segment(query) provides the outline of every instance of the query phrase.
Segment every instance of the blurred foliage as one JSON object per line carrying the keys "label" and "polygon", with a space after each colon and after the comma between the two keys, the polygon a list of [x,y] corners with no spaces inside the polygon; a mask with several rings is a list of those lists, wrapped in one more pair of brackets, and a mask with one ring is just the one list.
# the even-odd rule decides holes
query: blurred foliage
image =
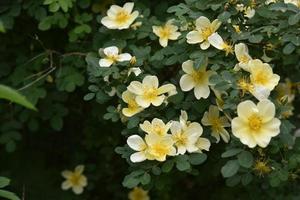
{"label": "blurred foliage", "polygon": [[[300,72],[300,61],[299,10],[296,6],[284,4],[283,2],[267,5],[262,1],[256,0],[256,15],[243,24],[244,16],[233,7],[237,3],[251,4],[249,0],[235,1],[211,0],[159,1],[135,0],[135,6],[143,16],[138,19],[143,25],[136,30],[119,31],[106,29],[100,22],[110,4],[123,5],[125,1],[101,0],[1,0],[0,5],[0,68],[0,83],[15,88],[22,94],[37,108],[38,112],[33,111],[0,99],[0,120],[1,176],[9,177],[12,181],[8,188],[21,198],[33,200],[126,199],[129,189],[139,184],[148,190],[152,199],[189,199],[197,197],[213,199],[299,199],[300,140],[293,137],[295,125],[299,128],[299,99],[297,95],[294,104],[294,116],[288,119],[282,119],[281,134],[272,141],[267,149],[250,149],[243,146],[235,138],[227,145],[223,143],[213,145],[207,154],[177,156],[163,163],[146,162],[141,164],[133,164],[128,159],[132,151],[125,145],[127,136],[139,132],[138,125],[145,119],[157,117],[167,120],[174,119],[181,109],[189,110],[191,120],[199,120],[213,99],[196,101],[191,93],[184,94],[180,91],[170,99],[169,106],[163,106],[127,119],[120,115],[121,94],[132,80],[137,79],[132,75],[127,78],[128,62],[113,66],[106,70],[99,68],[99,48],[114,45],[135,56],[137,60],[134,67],[141,67],[145,73],[158,75],[162,83],[168,81],[178,86],[181,64],[188,59],[195,59],[200,64],[206,56],[209,60],[209,64],[218,72],[215,82],[218,90],[227,90],[231,92],[224,105],[228,112],[232,112],[240,100],[234,83],[238,77],[229,75],[237,61],[212,48],[204,53],[194,46],[186,44],[184,36],[164,49],[160,47],[156,37],[152,32],[152,25],[160,25],[170,18],[175,18],[178,26],[191,22],[199,16],[204,15],[212,19],[218,18],[223,23],[220,32],[229,40],[235,43],[242,41],[248,44],[253,57],[262,59],[272,64],[276,73],[280,74],[282,83],[287,77],[293,82],[299,82]],[[89,185],[81,196],[61,190],[61,171],[78,165],[84,163]],[[288,105],[277,101],[277,110],[280,115],[291,108]],[[232,24],[239,24],[242,34],[235,33]],[[262,166],[272,168],[266,173],[261,173]],[[112,88],[116,88],[116,96],[108,95]],[[106,76],[110,76],[110,81],[107,85],[102,79]],[[0,196],[6,195],[0,189]],[[0,186],[4,186],[0,178]]]}

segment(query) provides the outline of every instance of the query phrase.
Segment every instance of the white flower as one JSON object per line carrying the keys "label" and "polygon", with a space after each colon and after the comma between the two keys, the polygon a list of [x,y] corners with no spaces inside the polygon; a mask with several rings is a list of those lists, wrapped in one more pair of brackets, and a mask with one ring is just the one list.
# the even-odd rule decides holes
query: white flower
{"label": "white flower", "polygon": [[136,95],[135,99],[138,105],[144,108],[148,108],[151,104],[155,106],[159,106],[162,104],[166,97],[164,94],[172,91],[176,90],[176,87],[172,84],[166,84],[162,86],[159,87],[159,82],[157,77],[148,75],[143,79],[142,83],[137,81],[132,81],[128,87],[127,88],[129,91]]}
{"label": "white flower", "polygon": [[217,142],[216,140],[217,144],[220,140],[220,135],[224,142],[228,143],[230,138],[230,136],[225,127],[230,127],[230,125],[226,117],[225,116],[221,117],[219,115],[219,111],[217,106],[210,106],[208,112],[205,112],[201,121],[204,126],[211,126],[212,133],[211,133],[214,138],[216,138]]}
{"label": "white flower", "polygon": [[251,82],[254,86],[258,86],[263,87],[271,91],[273,90],[278,83],[280,79],[280,76],[276,74],[274,74],[272,69],[270,65],[266,63],[264,63],[260,60],[258,59],[254,59],[256,60],[250,60],[248,66],[250,70],[250,78]]}
{"label": "white flower", "polygon": [[147,120],[142,123],[144,124],[140,124],[140,128],[145,132],[149,134],[156,134],[160,136],[162,136],[166,135],[169,130],[171,126],[171,122],[168,122],[166,125],[161,119],[155,118],[154,118],[151,123],[148,121]]}
{"label": "white flower", "polygon": [[130,160],[135,163],[136,162],[141,162],[147,159],[151,160],[151,156],[149,156],[148,151],[148,147],[144,140],[138,135],[133,135],[129,137],[128,136],[127,142],[128,146],[132,149],[138,152],[134,153],[130,156]]}
{"label": "white flower", "polygon": [[181,33],[177,31],[178,29],[178,27],[172,24],[174,20],[172,19],[168,21],[167,22],[164,26],[152,26],[152,27],[154,34],[158,36],[159,38],[159,42],[161,46],[166,47],[168,44],[168,40],[177,40]]}
{"label": "white flower", "polygon": [[137,96],[132,93],[129,91],[127,90],[122,93],[122,100],[126,103],[128,104],[127,108],[123,108],[122,111],[122,112],[125,116],[130,117],[142,111],[144,109],[138,105],[135,100],[136,97]]}
{"label": "white flower", "polygon": [[109,67],[113,64],[117,62],[130,61],[130,60],[132,57],[129,53],[125,53],[119,54],[119,50],[116,46],[112,46],[110,47],[104,48],[103,52],[105,55],[105,57],[101,59],[100,59],[99,63],[100,67]]}
{"label": "white flower", "polygon": [[109,29],[120,29],[118,30],[124,29],[128,29],[130,26],[138,16],[140,12],[136,11],[132,12],[134,5],[134,3],[130,2],[126,2],[123,7],[118,6],[116,5],[112,5],[107,12],[107,16],[103,17],[101,21],[101,23]]}
{"label": "white flower", "polygon": [[216,19],[211,23],[209,19],[203,16],[200,16],[196,21],[196,30],[189,32],[186,37],[187,39],[187,43],[192,44],[202,43],[200,45],[200,46],[202,50],[208,49],[210,45],[210,42],[208,41],[208,37],[215,33],[218,28],[220,27],[221,23],[218,19]]}
{"label": "white flower", "polygon": [[195,122],[190,123],[192,122],[187,121],[188,117],[187,118],[187,114],[185,111],[181,111],[181,114],[180,119],[181,120],[172,122],[171,131],[173,140],[174,140],[176,148],[177,148],[177,154],[182,154],[182,155],[188,152],[190,153],[199,151],[199,152],[204,149],[206,150],[209,149],[208,143],[210,144],[208,140],[204,138],[199,139],[203,132],[202,126],[199,123]]}
{"label": "white flower", "polygon": [[275,106],[270,100],[265,100],[261,101],[256,105],[251,101],[247,100],[239,104],[237,108],[238,117],[234,118],[232,121],[232,131],[233,135],[240,139],[241,142],[251,148],[253,148],[257,145],[264,148],[268,145],[272,137],[277,136],[280,132],[280,125],[281,123],[279,119],[275,118]]}
{"label": "white flower", "polygon": [[204,98],[204,99],[208,98],[208,97],[210,93],[209,84],[210,86],[209,80],[210,76],[214,73],[211,71],[206,71],[206,66],[201,66],[199,70],[195,70],[194,67],[194,62],[191,60],[187,60],[189,61],[185,61],[182,65],[183,72],[187,73],[183,75],[180,80],[180,86],[183,91],[189,91],[193,89],[194,89],[194,94],[197,99],[199,99]]}
{"label": "white flower", "polygon": [[247,45],[243,43],[239,43],[234,46],[234,49],[236,57],[239,62],[235,67],[235,68],[233,69],[238,70],[241,68],[246,71],[250,72],[250,69],[248,68],[248,64],[251,59],[252,61],[252,57],[249,54]]}
{"label": "white flower", "polygon": [[83,192],[83,188],[87,186],[87,180],[86,176],[83,175],[84,167],[83,165],[77,165],[73,173],[73,171],[66,170],[62,172],[62,176],[66,179],[62,184],[61,186],[63,190],[67,190],[71,188],[72,188],[72,191],[76,194],[80,194]]}
{"label": "white flower", "polygon": [[213,33],[212,35],[208,37],[208,40],[211,45],[220,50],[222,50],[226,52],[226,55],[230,54],[228,53],[233,53],[233,51],[232,46],[223,41],[222,37],[217,33]]}

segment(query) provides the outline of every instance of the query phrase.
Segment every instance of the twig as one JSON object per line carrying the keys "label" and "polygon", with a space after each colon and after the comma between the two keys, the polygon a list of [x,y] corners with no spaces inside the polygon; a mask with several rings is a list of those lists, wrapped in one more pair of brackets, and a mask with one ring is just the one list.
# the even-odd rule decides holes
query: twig
{"label": "twig", "polygon": [[51,68],[47,73],[46,73],[35,80],[24,86],[18,89],[20,91],[25,89],[31,86],[42,79],[48,75],[56,69],[56,67]]}

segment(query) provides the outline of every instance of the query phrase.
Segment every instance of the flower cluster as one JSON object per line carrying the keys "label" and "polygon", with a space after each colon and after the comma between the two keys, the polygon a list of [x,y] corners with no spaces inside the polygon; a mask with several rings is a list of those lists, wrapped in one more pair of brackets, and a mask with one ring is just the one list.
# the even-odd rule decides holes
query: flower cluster
{"label": "flower cluster", "polygon": [[181,111],[181,115],[178,121],[171,121],[165,124],[161,119],[155,118],[151,121],[144,121],[141,125],[140,123],[140,127],[146,134],[144,138],[143,138],[138,135],[133,135],[127,138],[127,143],[130,148],[138,152],[136,152],[129,157],[132,162],[141,162],[145,160],[156,160],[161,162],[166,160],[166,157],[169,156],[182,155],[186,153],[193,153],[197,152],[200,153],[204,150],[208,151],[210,146],[210,140],[201,137],[203,130],[202,126],[196,122],[192,122],[188,121],[188,117],[186,111]]}
{"label": "flower cluster", "polygon": [[[219,112],[223,110],[213,104],[209,107],[209,111],[205,112],[201,121],[203,125],[211,127],[211,135],[219,142],[221,137],[224,142],[228,143],[230,139],[230,133],[225,129],[232,126],[232,133],[235,137],[239,138],[242,143],[252,148],[256,146],[265,147],[269,144],[271,138],[279,134],[280,121],[275,116],[275,106],[272,102],[268,100],[271,91],[277,86],[280,79],[279,75],[273,73],[272,67],[259,59],[254,59],[250,56],[248,48],[245,43],[239,43],[232,46],[229,42],[225,42],[218,31],[222,24],[217,18],[211,22],[206,16],[201,16],[196,19],[194,29],[185,34],[179,33],[179,27],[175,25],[174,19],[168,20],[163,26],[152,26],[153,33],[159,37],[159,44],[164,48],[168,46],[168,40],[178,40],[182,35],[186,35],[186,42],[189,44],[200,44],[200,48],[204,51],[212,46],[219,50],[224,51],[226,55],[235,54],[238,62],[234,67],[235,73],[243,74],[240,80],[236,83],[243,93],[250,93],[259,101],[257,105],[251,100],[244,101],[239,104],[237,108],[238,117],[229,122],[230,118],[225,115],[221,117]],[[203,131],[202,127],[199,123],[187,121],[187,112],[181,111],[180,121],[173,121],[166,124],[160,119],[154,118],[152,122],[146,121],[139,126],[147,134],[143,137],[137,135],[133,135],[128,138],[127,143],[136,152],[130,156],[132,162],[140,162],[146,160],[150,160],[165,161],[167,156],[196,152],[201,152],[201,150],[208,150],[210,146],[210,141],[200,137]],[[127,117],[131,117],[152,106],[159,107],[171,96],[176,94],[177,90],[175,85],[170,83],[160,86],[158,77],[154,75],[145,75],[142,81],[133,81],[127,86],[127,90],[122,93],[122,99],[128,106],[122,108],[123,115]],[[211,90],[215,91],[210,79],[216,72],[208,68],[208,62],[202,62],[198,67],[194,60],[188,60],[182,63],[182,69],[184,73],[181,77],[179,83],[181,90],[185,92],[193,90],[194,95],[197,100],[209,98]],[[111,6],[107,13],[107,16],[102,19],[102,24],[110,29],[125,29],[130,28],[130,26],[138,16],[138,11],[135,11],[131,14],[133,7],[133,3],[126,3],[122,8],[118,6]],[[103,49],[104,58],[100,59],[99,63],[101,67],[108,67],[117,62],[131,61],[132,57],[129,53],[119,54],[118,48],[114,46]],[[236,9],[244,13],[247,18],[252,18],[256,11],[250,7],[239,4]]]}

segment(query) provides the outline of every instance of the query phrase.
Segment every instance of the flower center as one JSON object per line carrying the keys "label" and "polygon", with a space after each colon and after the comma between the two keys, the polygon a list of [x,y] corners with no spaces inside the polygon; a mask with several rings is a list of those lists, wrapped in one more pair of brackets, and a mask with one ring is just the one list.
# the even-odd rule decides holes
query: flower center
{"label": "flower center", "polygon": [[73,174],[70,178],[70,183],[71,181],[72,185],[79,185],[79,183],[81,175],[79,174]]}
{"label": "flower center", "polygon": [[211,121],[212,125],[212,128],[214,132],[221,132],[222,126],[220,120],[216,118],[217,119],[212,119]]}
{"label": "flower center", "polygon": [[262,126],[262,121],[261,117],[256,114],[253,114],[248,120],[249,125],[250,129],[254,131],[258,131]]}
{"label": "flower center", "polygon": [[164,27],[160,30],[160,34],[161,38],[169,38],[170,34],[170,29],[169,28],[165,26],[166,27]]}
{"label": "flower center", "polygon": [[161,136],[164,135],[164,131],[165,132],[163,127],[159,126],[154,126],[154,128],[153,129],[156,134]]}
{"label": "flower center", "polygon": [[153,99],[157,98],[158,94],[158,92],[156,88],[148,88],[150,89],[146,89],[144,95],[145,98],[149,100],[155,100]]}
{"label": "flower center", "polygon": [[127,22],[130,17],[130,15],[125,11],[119,11],[121,12],[117,13],[116,18],[117,19],[115,19],[118,24],[122,24]]}
{"label": "flower center", "polygon": [[187,137],[185,137],[183,133],[179,133],[175,135],[174,138],[176,146],[185,146],[187,142]]}
{"label": "flower center", "polygon": [[268,78],[267,74],[261,71],[257,73],[255,77],[255,83],[262,84],[263,85],[267,83],[269,78]]}
{"label": "flower center", "polygon": [[195,83],[198,84],[202,83],[204,80],[204,74],[205,76],[204,72],[196,71],[194,71],[191,75]]}
{"label": "flower center", "polygon": [[159,143],[157,144],[156,144],[152,146],[152,150],[151,152],[154,156],[161,157],[167,155],[169,151],[168,147],[165,146]]}
{"label": "flower center", "polygon": [[213,32],[211,28],[210,27],[202,29],[202,33],[201,34],[204,39],[204,40],[208,40],[208,38],[211,34],[212,35]]}
{"label": "flower center", "polygon": [[128,102],[128,108],[131,109],[135,109],[139,107],[135,100],[134,99],[130,99]]}
{"label": "flower center", "polygon": [[110,54],[108,55],[107,55],[106,59],[108,59],[112,61],[114,63],[117,61],[118,57],[118,55]]}

